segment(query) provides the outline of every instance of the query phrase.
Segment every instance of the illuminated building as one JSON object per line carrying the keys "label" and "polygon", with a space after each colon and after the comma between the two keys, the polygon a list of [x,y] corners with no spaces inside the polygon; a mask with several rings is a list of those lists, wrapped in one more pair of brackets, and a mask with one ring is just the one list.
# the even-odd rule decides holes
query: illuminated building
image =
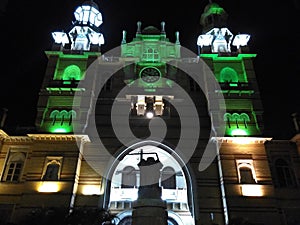
{"label": "illuminated building", "polygon": [[[142,22],[137,22],[136,37],[132,40],[127,40],[125,30],[119,48],[110,52],[115,54],[101,54],[101,47],[104,43],[104,36],[101,32],[102,16],[95,2],[85,2],[74,11],[75,21],[71,30],[67,32],[53,31],[54,47],[47,52],[48,64],[38,99],[36,125],[39,133],[22,136],[9,136],[2,130],[0,134],[1,156],[0,160],[1,176],[0,190],[1,222],[15,222],[34,209],[44,207],[74,208],[83,206],[107,208],[120,218],[119,225],[126,224],[131,220],[133,202],[137,199],[140,178],[137,155],[141,152],[156,155],[162,163],[160,183],[162,190],[162,198],[167,204],[169,224],[180,225],[209,224],[231,224],[242,219],[253,224],[295,224],[300,221],[298,213],[300,203],[299,176],[299,137],[291,140],[276,140],[262,136],[263,126],[263,110],[252,61],[257,56],[248,49],[249,34],[233,34],[226,26],[227,13],[215,3],[208,3],[200,19],[203,31],[195,42],[200,50],[193,54],[180,45],[179,32],[175,33],[175,43],[171,43],[165,31],[165,22],[161,22],[159,30],[156,26],[143,27]],[[197,120],[192,119],[196,112]]]}

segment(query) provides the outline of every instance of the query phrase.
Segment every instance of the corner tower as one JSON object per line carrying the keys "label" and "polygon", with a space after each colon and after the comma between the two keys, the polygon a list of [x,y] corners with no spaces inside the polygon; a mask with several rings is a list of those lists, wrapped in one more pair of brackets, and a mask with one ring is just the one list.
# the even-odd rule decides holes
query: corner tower
{"label": "corner tower", "polygon": [[226,104],[226,112],[223,119],[226,124],[226,136],[261,136],[263,129],[263,117],[262,119],[263,110],[252,61],[257,55],[250,52],[248,46],[248,42],[250,38],[250,34],[240,34],[234,35],[226,26],[228,16],[224,9],[215,3],[209,3],[205,8],[200,20],[202,28],[202,32],[197,41],[199,57],[203,59],[214,73],[216,80],[220,83],[221,91],[224,96]]}
{"label": "corner tower", "polygon": [[85,113],[83,108],[79,111],[74,110],[73,97],[76,92],[80,92],[84,93],[85,90],[77,88],[79,82],[85,78],[85,72],[89,65],[101,54],[100,49],[101,45],[104,44],[104,38],[100,30],[100,26],[103,22],[102,17],[97,4],[92,1],[85,1],[81,6],[77,7],[74,13],[75,20],[72,27],[68,32],[60,31],[52,32],[52,36],[55,42],[52,47],[52,51],[47,51],[48,63],[46,72],[39,95],[38,106],[38,110],[36,120],[36,125],[40,132],[53,133],[69,133],[73,132],[73,123],[79,118],[80,114]]}

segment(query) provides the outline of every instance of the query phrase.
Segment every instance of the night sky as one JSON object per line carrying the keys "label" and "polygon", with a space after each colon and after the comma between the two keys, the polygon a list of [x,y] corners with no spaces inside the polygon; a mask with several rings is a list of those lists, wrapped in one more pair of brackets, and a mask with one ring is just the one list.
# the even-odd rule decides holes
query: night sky
{"label": "night sky", "polygon": [[[222,6],[229,15],[228,22],[228,28],[233,34],[242,33],[250,34],[251,38],[248,44],[252,53],[257,53],[254,64],[264,108],[265,129],[263,135],[280,139],[291,138],[295,132],[292,121],[291,114],[300,110],[300,5],[299,0],[271,1],[254,0],[250,1],[223,1],[215,1]],[[61,0],[41,1],[1,0],[0,4],[1,46],[0,103],[0,108],[8,108],[8,114],[5,126],[9,131],[11,127],[34,126],[39,89],[41,85],[47,64],[47,58],[44,51],[50,50],[53,42],[51,31],[69,31],[74,20],[73,13],[76,8],[82,1]],[[197,49],[196,41],[201,29],[199,22],[201,14],[208,1],[194,1],[190,0],[180,1],[137,1],[95,0],[102,14],[104,22],[101,26],[101,31],[104,35],[106,43],[102,47],[102,53],[120,45],[123,30],[127,30],[127,42],[130,42],[135,34],[137,21],[142,21],[142,28],[151,25],[160,28],[160,22],[165,21],[167,35],[171,42],[175,42],[175,32],[179,31],[181,45],[196,53]]]}

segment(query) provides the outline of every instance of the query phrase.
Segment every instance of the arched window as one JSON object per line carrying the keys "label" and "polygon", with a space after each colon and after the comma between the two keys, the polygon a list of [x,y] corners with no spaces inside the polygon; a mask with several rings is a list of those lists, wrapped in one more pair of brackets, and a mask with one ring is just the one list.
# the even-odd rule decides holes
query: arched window
{"label": "arched window", "polygon": [[60,156],[47,156],[46,159],[43,173],[42,180],[49,181],[54,181],[59,180],[61,167],[62,163],[62,157]]}
{"label": "arched window", "polygon": [[176,189],[176,175],[175,170],[171,167],[166,167],[162,169],[161,176],[161,186],[165,189]]}
{"label": "arched window", "polygon": [[69,116],[69,125],[71,125],[73,120],[76,119],[76,111],[72,110],[71,110],[68,112]]}
{"label": "arched window", "polygon": [[80,80],[81,78],[81,72],[80,68],[76,65],[69,65],[69,66],[65,68],[63,75],[63,80]]}
{"label": "arched window", "polygon": [[56,122],[58,118],[59,119],[60,118],[60,114],[58,110],[53,110],[50,115],[50,117],[52,120],[52,124],[53,126]]}
{"label": "arched window", "polygon": [[245,160],[240,159],[242,160],[237,160],[238,175],[239,179],[239,183],[244,184],[253,184],[257,183],[256,180],[256,176],[255,171],[253,165],[253,161],[250,159],[243,159]]}
{"label": "arched window", "polygon": [[69,113],[65,110],[62,110],[60,113],[61,123],[59,124],[64,125],[64,123],[67,119],[67,122],[69,118],[67,117],[69,117]]}
{"label": "arched window", "polygon": [[231,114],[229,113],[225,113],[223,119],[224,117],[224,120],[229,128],[231,128],[231,124],[230,123],[232,119],[231,118]]}
{"label": "arched window", "polygon": [[248,184],[255,183],[255,179],[254,181],[251,168],[247,167],[241,167],[239,168],[240,174],[240,183],[244,184]]}
{"label": "arched window", "polygon": [[2,179],[4,181],[18,182],[20,180],[22,171],[26,156],[26,153],[20,152],[12,152],[14,153],[10,153],[5,169],[4,175]]}
{"label": "arched window", "polygon": [[280,158],[275,161],[275,168],[277,183],[279,187],[291,187],[295,186],[295,176],[287,161],[281,158]]}
{"label": "arched window", "polygon": [[122,171],[122,182],[121,187],[124,188],[134,188],[136,185],[136,171],[134,167],[130,166],[126,166]]}
{"label": "arched window", "polygon": [[58,180],[58,175],[60,167],[59,163],[58,163],[54,160],[48,164],[47,167],[46,171],[43,177],[43,180]]}
{"label": "arched window", "polygon": [[220,72],[220,82],[236,82],[240,81],[238,80],[238,76],[237,71],[230,67],[224,67]]}

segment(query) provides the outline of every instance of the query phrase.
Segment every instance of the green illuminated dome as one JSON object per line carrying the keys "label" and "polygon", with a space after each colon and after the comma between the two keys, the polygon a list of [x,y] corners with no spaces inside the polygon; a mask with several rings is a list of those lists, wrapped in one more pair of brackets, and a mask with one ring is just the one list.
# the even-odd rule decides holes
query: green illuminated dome
{"label": "green illuminated dome", "polygon": [[148,26],[142,30],[142,34],[155,35],[160,35],[161,33],[161,31],[157,28],[153,26]]}
{"label": "green illuminated dome", "polygon": [[207,5],[204,10],[204,13],[209,14],[220,14],[220,15],[224,13],[226,13],[225,10],[216,3],[211,3]]}
{"label": "green illuminated dome", "polygon": [[203,28],[203,33],[214,28],[219,28],[226,27],[228,15],[225,10],[216,3],[209,3],[205,8],[203,13],[202,14],[200,19],[200,23]]}

